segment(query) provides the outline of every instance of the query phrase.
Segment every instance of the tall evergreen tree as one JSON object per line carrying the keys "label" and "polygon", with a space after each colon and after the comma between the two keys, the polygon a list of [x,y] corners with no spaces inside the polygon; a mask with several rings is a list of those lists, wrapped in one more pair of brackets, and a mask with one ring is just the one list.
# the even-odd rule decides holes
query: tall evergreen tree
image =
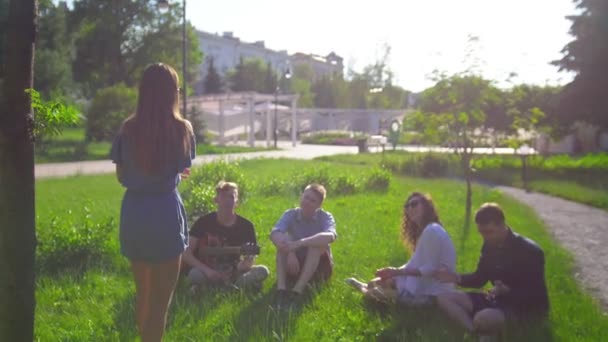
{"label": "tall evergreen tree", "polygon": [[223,84],[221,77],[218,73],[214,65],[214,61],[213,57],[209,57],[209,61],[204,81],[204,92],[207,94],[216,94],[222,92]]}
{"label": "tall evergreen tree", "polygon": [[559,113],[565,124],[580,120],[608,129],[608,96],[605,95],[608,88],[608,0],[574,0],[581,13],[567,17],[572,21],[570,32],[575,38],[572,42],[568,43],[562,51],[564,55],[562,59],[552,62],[563,70],[568,70],[576,73],[574,80],[565,86],[560,96]]}

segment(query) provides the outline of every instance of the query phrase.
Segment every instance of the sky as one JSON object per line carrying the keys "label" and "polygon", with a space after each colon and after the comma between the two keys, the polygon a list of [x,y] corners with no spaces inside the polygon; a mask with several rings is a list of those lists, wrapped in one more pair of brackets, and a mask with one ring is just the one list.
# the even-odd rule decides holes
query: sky
{"label": "sky", "polygon": [[[518,75],[510,81],[514,83],[549,84],[553,85],[568,83],[574,75],[560,71],[548,62],[561,58],[561,49],[574,38],[568,34],[570,23],[564,16],[578,13],[572,0],[515,0],[505,1],[483,0],[364,0],[308,0],[304,1],[282,0],[187,0],[187,18],[197,29],[214,33],[231,31],[244,42],[263,40],[270,49],[326,55],[333,51],[345,59],[345,73],[349,67],[360,72],[364,66],[372,63],[381,56],[384,44],[392,47],[389,64],[396,76],[395,83],[408,90],[420,91],[435,84],[429,77],[434,69],[450,75],[464,70],[476,60],[481,74],[502,87],[508,87],[507,79],[511,72]],[[478,43],[472,44],[473,58],[465,59],[469,36],[478,36]]]}

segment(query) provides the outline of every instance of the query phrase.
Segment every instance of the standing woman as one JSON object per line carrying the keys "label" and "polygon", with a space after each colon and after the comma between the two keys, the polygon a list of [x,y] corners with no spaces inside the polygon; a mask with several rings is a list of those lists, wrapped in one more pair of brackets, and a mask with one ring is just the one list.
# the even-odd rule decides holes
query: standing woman
{"label": "standing woman", "polygon": [[117,178],[126,189],[122,202],[120,224],[120,239],[121,253],[129,259],[136,284],[136,317],[138,330],[143,342],[161,341],[164,333],[168,308],[177,282],[182,253],[187,245],[188,234],[185,209],[177,189],[181,177],[188,175],[192,160],[195,156],[195,145],[193,131],[190,123],[182,117],[179,111],[179,81],[176,71],[168,65],[157,63],[146,67],[140,82],[136,112],[124,121],[111,149],[111,158],[116,165]]}

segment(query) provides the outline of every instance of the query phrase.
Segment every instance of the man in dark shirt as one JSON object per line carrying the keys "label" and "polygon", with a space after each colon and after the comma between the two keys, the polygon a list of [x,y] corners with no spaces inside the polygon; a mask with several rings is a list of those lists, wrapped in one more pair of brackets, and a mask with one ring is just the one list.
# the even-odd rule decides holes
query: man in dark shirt
{"label": "man in dark shirt", "polygon": [[476,272],[460,275],[443,269],[435,273],[436,278],[445,282],[452,282],[462,287],[481,288],[489,281],[494,285],[487,293],[473,292],[468,293],[460,292],[447,293],[437,297],[438,306],[453,319],[459,322],[469,331],[485,335],[497,334],[503,327],[506,319],[535,316],[542,317],[546,315],[549,309],[549,303],[544,275],[544,254],[541,248],[533,241],[517,234],[506,225],[503,210],[496,203],[485,203],[477,212],[475,218],[479,231],[484,241]]}
{"label": "man in dark shirt", "polygon": [[192,292],[196,291],[200,285],[235,285],[240,288],[245,287],[261,288],[263,282],[269,275],[268,267],[261,265],[254,265],[254,255],[247,255],[243,257],[237,252],[226,254],[221,251],[227,251],[227,247],[240,247],[248,245],[256,245],[256,237],[253,224],[248,220],[235,213],[235,209],[238,203],[238,186],[234,183],[220,181],[216,187],[215,201],[218,207],[217,211],[206,215],[198,219],[189,232],[189,244],[183,256],[185,270],[192,285]]}

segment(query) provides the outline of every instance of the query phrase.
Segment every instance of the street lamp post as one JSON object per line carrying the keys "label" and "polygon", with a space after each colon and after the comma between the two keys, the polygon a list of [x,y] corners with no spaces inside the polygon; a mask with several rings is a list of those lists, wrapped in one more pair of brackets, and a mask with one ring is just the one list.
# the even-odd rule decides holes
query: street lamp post
{"label": "street lamp post", "polygon": [[515,151],[521,156],[522,166],[522,173],[521,175],[522,179],[523,187],[526,192],[530,192],[528,184],[528,175],[527,158],[532,151],[530,147],[528,145],[524,144]]}
{"label": "street lamp post", "polygon": [[[187,114],[187,38],[186,15],[186,0],[182,0],[182,72],[183,76],[182,77],[183,81],[182,82],[183,86],[182,93],[183,98],[182,100],[183,104],[182,115],[185,117]],[[162,11],[168,10],[169,6],[168,0],[158,0],[158,8]]]}
{"label": "street lamp post", "polygon": [[[277,112],[278,102],[278,97],[280,90],[280,74],[277,73],[277,83],[275,89],[274,115],[273,122],[273,134],[274,146],[275,150],[277,148],[278,132],[278,120],[277,116],[278,116]],[[290,70],[286,69],[283,74],[284,78],[286,79],[290,79],[291,75]]]}

